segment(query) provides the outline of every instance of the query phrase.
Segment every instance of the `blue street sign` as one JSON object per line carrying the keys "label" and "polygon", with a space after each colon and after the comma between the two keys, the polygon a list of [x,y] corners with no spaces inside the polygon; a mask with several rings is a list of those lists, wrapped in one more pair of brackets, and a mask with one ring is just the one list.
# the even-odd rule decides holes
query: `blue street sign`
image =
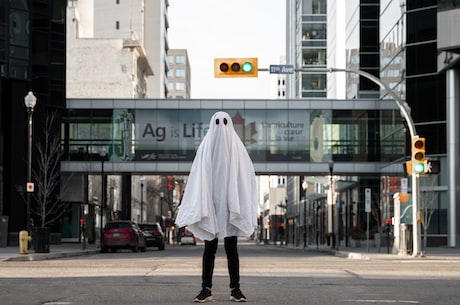
{"label": "blue street sign", "polygon": [[292,65],[270,65],[269,69],[269,73],[272,74],[293,74],[294,72],[294,66]]}

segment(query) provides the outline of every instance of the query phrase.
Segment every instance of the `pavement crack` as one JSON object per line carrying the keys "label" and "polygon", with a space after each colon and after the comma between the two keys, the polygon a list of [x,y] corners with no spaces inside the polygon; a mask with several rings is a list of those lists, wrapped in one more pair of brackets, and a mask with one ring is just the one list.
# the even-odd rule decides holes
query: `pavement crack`
{"label": "pavement crack", "polygon": [[363,278],[358,274],[350,270],[346,270],[346,268],[344,271],[349,274],[356,278],[361,279]]}

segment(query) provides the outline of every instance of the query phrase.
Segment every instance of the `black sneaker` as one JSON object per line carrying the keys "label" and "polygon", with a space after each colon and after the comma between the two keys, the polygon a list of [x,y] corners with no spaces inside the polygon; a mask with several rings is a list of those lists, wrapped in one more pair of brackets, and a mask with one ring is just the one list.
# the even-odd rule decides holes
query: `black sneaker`
{"label": "black sneaker", "polygon": [[208,288],[203,288],[199,294],[195,297],[194,302],[197,302],[202,303],[212,301],[212,299],[211,290]]}
{"label": "black sneaker", "polygon": [[236,288],[231,291],[230,301],[231,300],[237,302],[246,302],[247,300],[245,296],[244,296],[239,288]]}

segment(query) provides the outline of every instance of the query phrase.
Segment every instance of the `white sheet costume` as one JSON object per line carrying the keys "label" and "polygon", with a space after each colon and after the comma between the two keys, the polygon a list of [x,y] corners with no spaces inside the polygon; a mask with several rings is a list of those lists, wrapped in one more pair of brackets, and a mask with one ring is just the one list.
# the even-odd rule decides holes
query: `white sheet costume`
{"label": "white sheet costume", "polygon": [[252,162],[244,145],[234,129],[231,117],[226,112],[217,112],[211,117],[209,129],[199,146],[193,162],[183,197],[176,220],[176,226],[181,227],[186,226],[199,238],[203,240],[212,240],[219,237],[240,236],[248,236],[252,234],[257,223],[257,189],[255,173]]}

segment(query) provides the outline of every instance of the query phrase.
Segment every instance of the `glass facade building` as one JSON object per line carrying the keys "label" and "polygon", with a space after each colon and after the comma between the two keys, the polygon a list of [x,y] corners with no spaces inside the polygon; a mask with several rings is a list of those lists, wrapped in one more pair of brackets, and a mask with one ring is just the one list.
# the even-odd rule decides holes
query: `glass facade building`
{"label": "glass facade building", "polygon": [[[359,70],[367,72],[374,76],[379,77],[379,0],[354,0],[347,2],[346,9],[346,68],[354,70]],[[349,99],[354,98],[379,97],[379,86],[373,82],[364,77],[349,73],[347,76],[346,94]]]}
{"label": "glass facade building", "polygon": [[[440,161],[443,168],[439,176],[424,176],[420,177],[421,189],[421,209],[426,213],[432,213],[431,224],[428,224],[428,233],[431,237],[430,245],[445,244],[448,224],[447,213],[448,209],[446,187],[446,158],[446,105],[444,84],[445,80],[443,75],[437,73],[437,36],[436,32],[437,24],[437,1],[433,0],[415,1],[417,0],[393,1],[380,1],[380,79],[388,84],[410,107],[410,114],[415,124],[417,134],[427,139],[427,154],[429,158]],[[381,180],[382,190],[381,209],[387,211],[391,211],[393,207],[393,201],[392,194],[401,188],[394,188],[400,184],[400,178],[391,174],[387,175],[384,168]],[[382,135],[385,139],[395,131],[388,130]],[[382,98],[387,98],[388,93],[382,90],[381,94]],[[406,156],[410,155],[410,149],[406,149]],[[406,143],[411,143],[408,134]],[[395,159],[396,164],[402,159]],[[428,193],[432,196],[428,199]]]}
{"label": "glass facade building", "polygon": [[[9,242],[17,243],[18,239],[14,234],[25,228],[27,223],[25,196],[25,192],[27,168],[27,113],[24,103],[24,98],[31,90],[37,98],[37,103],[34,110],[33,125],[34,145],[38,143],[43,126],[45,113],[53,109],[63,109],[65,105],[65,45],[65,8],[67,4],[66,0],[45,1],[39,0],[17,0],[13,1],[1,1],[0,6],[0,143],[0,214],[9,218],[8,227],[8,232],[16,232],[9,235]],[[33,158],[32,167],[36,166]]]}
{"label": "glass facade building", "polygon": [[[302,0],[301,7],[301,28],[300,37],[301,53],[298,57],[300,60],[299,67],[305,68],[326,67],[327,45],[327,21],[326,17],[327,9],[326,0]],[[318,98],[327,96],[327,77],[326,73],[301,72],[301,81],[299,98]]]}

